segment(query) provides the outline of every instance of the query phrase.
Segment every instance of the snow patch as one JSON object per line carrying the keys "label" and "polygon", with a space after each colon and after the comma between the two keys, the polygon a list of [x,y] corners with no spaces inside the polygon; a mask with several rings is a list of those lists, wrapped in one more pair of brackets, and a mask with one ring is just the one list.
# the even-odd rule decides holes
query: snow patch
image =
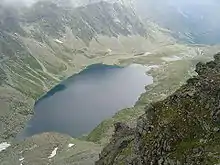
{"label": "snow patch", "polygon": [[69,149],[70,148],[76,145],[74,144],[68,144]]}
{"label": "snow patch", "polygon": [[161,59],[167,62],[176,61],[183,59],[182,58],[177,56],[174,56],[170,57],[162,57]]}
{"label": "snow patch", "polygon": [[56,147],[52,152],[50,156],[48,157],[49,159],[53,158],[56,154],[58,149],[58,147]]}
{"label": "snow patch", "polygon": [[133,29],[132,25],[127,25],[127,30],[132,31],[132,27]]}
{"label": "snow patch", "polygon": [[24,159],[24,157],[23,157],[19,159],[19,161],[23,161]]}
{"label": "snow patch", "polygon": [[136,64],[132,64],[127,67],[129,67],[136,68],[142,70],[144,70],[146,72],[150,70],[155,68],[159,68],[161,66],[157,65],[149,65],[151,66],[146,65]]}
{"label": "snow patch", "polygon": [[63,42],[57,39],[53,40],[58,43],[62,44]]}
{"label": "snow patch", "polygon": [[144,68],[144,66],[143,65],[134,63],[134,64],[129,65],[128,67],[135,68]]}
{"label": "snow patch", "polygon": [[23,165],[24,157],[22,157],[18,160],[20,161],[20,165]]}
{"label": "snow patch", "polygon": [[0,152],[6,149],[10,146],[12,145],[7,143],[8,142],[4,142],[0,144]]}
{"label": "snow patch", "polygon": [[107,49],[107,52],[110,53],[112,52],[112,49]]}
{"label": "snow patch", "polygon": [[147,52],[143,55],[148,56],[146,55],[151,55],[153,53],[149,52]]}
{"label": "snow patch", "polygon": [[116,23],[121,23],[121,22],[118,18],[114,18],[113,22],[114,21]]}

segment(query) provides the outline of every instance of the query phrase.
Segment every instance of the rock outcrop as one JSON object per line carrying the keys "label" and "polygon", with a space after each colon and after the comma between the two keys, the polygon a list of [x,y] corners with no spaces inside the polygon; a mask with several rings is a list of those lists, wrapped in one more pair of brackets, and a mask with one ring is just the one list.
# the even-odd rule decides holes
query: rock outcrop
{"label": "rock outcrop", "polygon": [[159,164],[164,165],[205,165],[212,164],[212,165],[220,163],[220,52],[214,56],[214,60],[205,64],[199,62],[196,67],[196,71],[198,75],[188,80],[186,84],[164,100],[151,104],[146,107],[146,113],[138,119],[137,125],[134,130],[122,124],[116,127],[115,135],[112,138],[110,143],[104,149],[100,155],[100,159],[95,163],[98,165],[128,164],[137,165],[155,165]]}

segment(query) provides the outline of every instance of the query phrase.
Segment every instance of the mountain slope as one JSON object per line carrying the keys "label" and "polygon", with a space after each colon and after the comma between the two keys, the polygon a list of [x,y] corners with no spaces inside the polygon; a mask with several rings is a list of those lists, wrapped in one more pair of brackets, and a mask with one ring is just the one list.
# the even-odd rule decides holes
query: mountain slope
{"label": "mountain slope", "polygon": [[[161,27],[157,24],[149,20],[141,20],[132,5],[133,1],[120,1],[117,4],[112,1],[105,2],[81,1],[74,7],[70,1],[50,0],[38,2],[29,7],[25,7],[19,4],[19,7],[7,6],[0,4],[0,146],[6,141],[12,145],[4,151],[0,151],[0,161],[12,164],[39,164],[40,161],[43,164],[94,164],[102,147],[107,143],[113,132],[113,126],[116,121],[125,121],[134,127],[138,116],[144,114],[144,107],[148,104],[153,101],[159,100],[170,94],[180,86],[193,73],[192,69],[199,59],[206,60],[210,58],[210,52],[214,52],[218,47],[212,47],[197,45],[190,45],[182,44],[170,35],[172,31]],[[142,95],[136,106],[118,112],[114,117],[102,123],[84,139],[89,141],[83,141],[71,138],[67,136],[50,133],[43,134],[28,138],[24,141],[18,142],[15,138],[22,129],[27,121],[32,117],[33,113],[34,102],[53,87],[61,81],[75,73],[79,72],[87,66],[94,63],[98,63],[115,64],[124,66],[133,63],[143,64],[147,67],[152,68],[148,73],[154,77],[154,84],[145,88],[147,92]],[[48,158],[53,150],[57,148],[57,155],[51,159]],[[70,143],[76,144],[77,148],[67,148]],[[128,134],[133,133],[133,129],[129,129]],[[102,146],[93,143],[92,142],[100,143]]]}
{"label": "mountain slope", "polygon": [[145,107],[146,113],[138,119],[137,126],[133,129],[121,123],[117,123],[115,126],[115,132],[109,144],[105,147],[100,156],[100,160],[96,164],[106,165],[115,164],[141,164],[145,165],[156,164],[219,164],[220,148],[219,144],[220,136],[219,95],[219,86],[220,82],[219,77],[220,65],[219,67],[220,58],[220,54],[214,56],[215,60],[204,64],[199,62],[196,67],[196,71],[199,75],[187,80],[187,83],[170,96],[163,100]]}
{"label": "mountain slope", "polygon": [[[138,18],[124,7],[117,4],[110,4],[103,2],[83,7],[77,8],[61,6],[52,1],[43,1],[35,4],[30,8],[17,9],[10,6],[5,6],[1,4],[0,17],[0,67],[1,81],[0,94],[1,102],[0,100],[1,114],[1,137],[8,139],[15,136],[21,129],[26,121],[30,118],[33,113],[33,108],[34,100],[38,99],[43,94],[66,77],[77,72],[86,66],[93,63],[104,61],[106,55],[113,54],[119,52],[125,54],[131,51],[129,46],[126,45],[130,39],[126,39],[128,35],[138,36],[144,36],[145,32],[144,26]],[[122,38],[123,43],[116,47],[114,45],[121,42],[120,39],[109,38],[119,36],[125,36],[125,39]],[[106,62],[112,63],[122,57],[116,57],[112,60],[106,59]],[[98,57],[103,57],[103,59],[95,59]]]}
{"label": "mountain slope", "polygon": [[50,164],[57,165],[85,165],[94,164],[94,161],[98,159],[98,154],[102,148],[100,146],[93,143],[80,141],[72,138],[66,135],[62,135],[55,133],[45,133],[40,135],[36,135],[30,138],[18,143],[18,142],[9,147],[6,151],[1,153],[0,161],[2,165],[10,165],[8,164],[15,165],[25,164],[32,165],[46,165]]}
{"label": "mountain slope", "polygon": [[[14,138],[33,114],[33,110],[34,102],[58,83],[67,77],[81,70],[91,64],[100,62],[110,64],[119,64],[121,60],[136,58],[138,59],[140,54],[146,56],[150,51],[157,55],[162,53],[166,56],[174,54],[176,47],[181,47],[181,53],[190,50],[193,56],[197,54],[197,48],[179,44],[174,38],[170,36],[169,32],[153,23],[149,22],[143,22],[136,14],[134,10],[119,3],[109,3],[105,2],[93,3],[86,6],[82,6],[74,8],[68,0],[64,4],[59,1],[41,1],[34,4],[30,7],[21,7],[17,8],[1,4],[0,17],[0,72],[1,76],[0,83],[0,98],[1,118],[0,136],[2,140],[7,139]],[[133,63],[130,59],[126,64]]]}

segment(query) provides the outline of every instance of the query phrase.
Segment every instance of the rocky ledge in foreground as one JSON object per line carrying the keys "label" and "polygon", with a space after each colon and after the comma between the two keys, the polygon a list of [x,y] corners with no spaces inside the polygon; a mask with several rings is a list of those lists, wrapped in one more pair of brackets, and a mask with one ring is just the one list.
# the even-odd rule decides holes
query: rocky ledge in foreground
{"label": "rocky ledge in foreground", "polygon": [[220,164],[220,52],[214,56],[214,60],[205,64],[199,63],[197,64],[196,69],[198,76],[189,79],[186,84],[169,97],[162,101],[154,103],[146,107],[146,113],[139,118],[136,128],[132,129],[121,123],[117,123],[115,133],[110,142],[104,149],[100,155],[99,161],[96,162],[97,165],[119,165],[123,164],[142,165],[208,165]]}

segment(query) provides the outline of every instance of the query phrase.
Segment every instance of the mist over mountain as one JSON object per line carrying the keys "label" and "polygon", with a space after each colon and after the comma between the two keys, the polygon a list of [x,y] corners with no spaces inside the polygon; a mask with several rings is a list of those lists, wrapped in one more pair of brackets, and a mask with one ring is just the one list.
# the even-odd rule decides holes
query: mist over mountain
{"label": "mist over mountain", "polygon": [[17,5],[21,6],[22,5],[29,6],[36,2],[38,0],[1,0],[1,4],[15,6],[19,7]]}
{"label": "mist over mountain", "polygon": [[219,12],[220,4],[218,1],[214,0],[191,1],[187,0],[186,1],[180,0],[168,0],[162,1],[154,0],[156,1],[148,0],[136,0],[136,6],[137,12],[145,19],[153,21],[157,23],[162,27],[170,29],[175,37],[188,42],[206,44],[214,44],[220,42],[220,34],[219,30],[220,26],[218,22],[220,21],[220,10]]}

